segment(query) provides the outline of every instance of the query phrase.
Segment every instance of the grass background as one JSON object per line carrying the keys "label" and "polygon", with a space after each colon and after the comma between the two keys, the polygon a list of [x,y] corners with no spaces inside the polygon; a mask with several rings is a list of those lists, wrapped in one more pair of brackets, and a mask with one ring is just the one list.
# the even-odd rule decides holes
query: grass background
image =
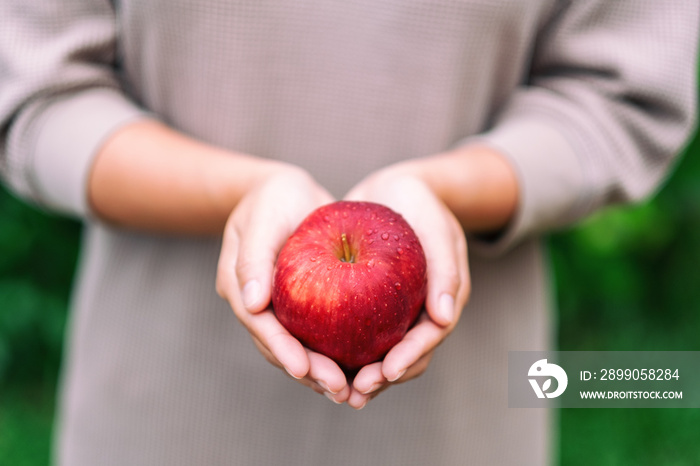
{"label": "grass background", "polygon": [[[700,350],[700,141],[695,137],[659,195],[638,206],[605,210],[573,228],[548,237],[559,309],[559,349],[565,350]],[[22,203],[0,188],[0,465],[35,466],[48,464],[55,404],[54,400],[70,287],[78,249],[80,226],[75,222],[48,215]],[[560,412],[560,456],[562,465],[700,465],[698,440],[700,409],[565,409]]]}
{"label": "grass background", "polygon": [[[559,350],[700,351],[700,138],[696,133],[667,182],[656,196],[641,205],[604,210],[573,229],[555,234],[548,238],[556,283],[556,299],[559,309]],[[560,413],[560,456],[562,465],[700,465],[700,409],[563,409]]]}

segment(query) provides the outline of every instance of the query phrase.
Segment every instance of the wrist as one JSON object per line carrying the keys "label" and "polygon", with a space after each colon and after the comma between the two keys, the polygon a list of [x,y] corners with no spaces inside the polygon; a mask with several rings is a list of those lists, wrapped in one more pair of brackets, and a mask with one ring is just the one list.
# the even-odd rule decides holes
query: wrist
{"label": "wrist", "polygon": [[213,148],[214,154],[210,157],[209,162],[203,168],[204,173],[201,184],[206,193],[209,203],[216,212],[215,216],[225,223],[229,215],[236,206],[247,194],[270,178],[293,168],[285,163],[240,153],[232,153],[228,151]]}
{"label": "wrist", "polygon": [[467,231],[476,232],[496,231],[506,226],[516,211],[519,200],[519,190],[517,178],[514,168],[505,156],[493,148],[483,145],[468,145],[446,152],[408,162],[405,169],[420,177],[454,214]]}

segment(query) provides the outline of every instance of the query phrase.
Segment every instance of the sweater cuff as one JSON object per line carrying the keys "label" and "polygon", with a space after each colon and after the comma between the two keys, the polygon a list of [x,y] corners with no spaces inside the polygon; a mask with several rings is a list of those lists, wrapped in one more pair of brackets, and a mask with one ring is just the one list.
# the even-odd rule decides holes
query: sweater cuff
{"label": "sweater cuff", "polygon": [[493,256],[504,253],[525,237],[566,225],[579,217],[587,204],[585,176],[581,163],[570,141],[550,118],[523,114],[509,118],[487,133],[469,138],[461,143],[476,143],[488,145],[503,154],[511,163],[516,173],[519,186],[519,205],[509,224],[496,236],[485,237],[477,235],[469,235],[470,249],[482,255]]}
{"label": "sweater cuff", "polygon": [[34,147],[31,156],[32,187],[39,202],[49,208],[72,216],[85,217],[91,215],[87,196],[89,176],[94,158],[107,138],[123,125],[144,117],[145,113],[118,91],[108,88],[98,88],[84,91],[66,98],[59,98],[48,104],[34,123],[33,134]]}

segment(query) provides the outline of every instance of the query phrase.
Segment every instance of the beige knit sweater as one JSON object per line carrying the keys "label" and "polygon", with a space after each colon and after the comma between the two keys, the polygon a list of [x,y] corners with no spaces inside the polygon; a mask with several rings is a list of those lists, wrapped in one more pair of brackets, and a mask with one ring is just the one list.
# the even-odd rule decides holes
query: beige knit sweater
{"label": "beige knit sweater", "polygon": [[[694,123],[698,2],[683,0],[525,0],[142,0],[6,0],[0,3],[0,166],[3,177],[17,193],[49,209],[85,218],[86,228],[68,343],[58,428],[57,463],[65,466],[244,465],[546,465],[556,442],[547,411],[507,409],[506,351],[548,349],[552,339],[547,272],[537,234],[571,223],[608,203],[638,199],[655,191]],[[91,218],[85,199],[87,171],[100,143],[119,126],[149,114],[190,135],[230,149],[290,161],[305,167],[338,197],[372,170],[399,160],[435,153],[477,137],[505,152],[518,171],[522,201],[515,218],[496,243],[470,241],[473,295],[457,328],[438,351],[429,370],[420,379],[389,390],[359,412],[332,403],[296,383],[265,362],[231,312],[214,292],[218,240],[162,237],[112,229]]]}

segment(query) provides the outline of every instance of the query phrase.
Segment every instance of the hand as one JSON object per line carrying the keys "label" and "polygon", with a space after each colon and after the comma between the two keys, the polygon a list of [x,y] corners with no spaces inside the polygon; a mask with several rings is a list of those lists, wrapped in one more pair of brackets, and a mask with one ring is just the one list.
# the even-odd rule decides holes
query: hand
{"label": "hand", "polygon": [[368,401],[393,384],[407,381],[420,375],[426,370],[435,349],[450,333],[457,323],[468,296],[470,288],[465,235],[459,222],[421,177],[421,169],[416,163],[405,163],[386,168],[370,176],[361,182],[347,194],[346,199],[376,202],[388,206],[402,215],[416,232],[426,255],[428,283],[426,310],[415,325],[395,347],[390,350],[383,361],[364,366],[355,377],[348,404],[360,410]]}
{"label": "hand", "polygon": [[281,325],[270,308],[270,301],[273,271],[277,255],[286,240],[306,216],[317,207],[333,201],[332,196],[315,182],[311,176],[299,168],[284,165],[263,180],[241,199],[229,218],[225,228],[217,275],[217,292],[229,302],[235,314],[250,333],[258,349],[270,363],[285,370],[291,376],[315,391],[324,394],[337,404],[347,400],[350,390],[344,374],[337,364],[325,356],[308,350]]}

